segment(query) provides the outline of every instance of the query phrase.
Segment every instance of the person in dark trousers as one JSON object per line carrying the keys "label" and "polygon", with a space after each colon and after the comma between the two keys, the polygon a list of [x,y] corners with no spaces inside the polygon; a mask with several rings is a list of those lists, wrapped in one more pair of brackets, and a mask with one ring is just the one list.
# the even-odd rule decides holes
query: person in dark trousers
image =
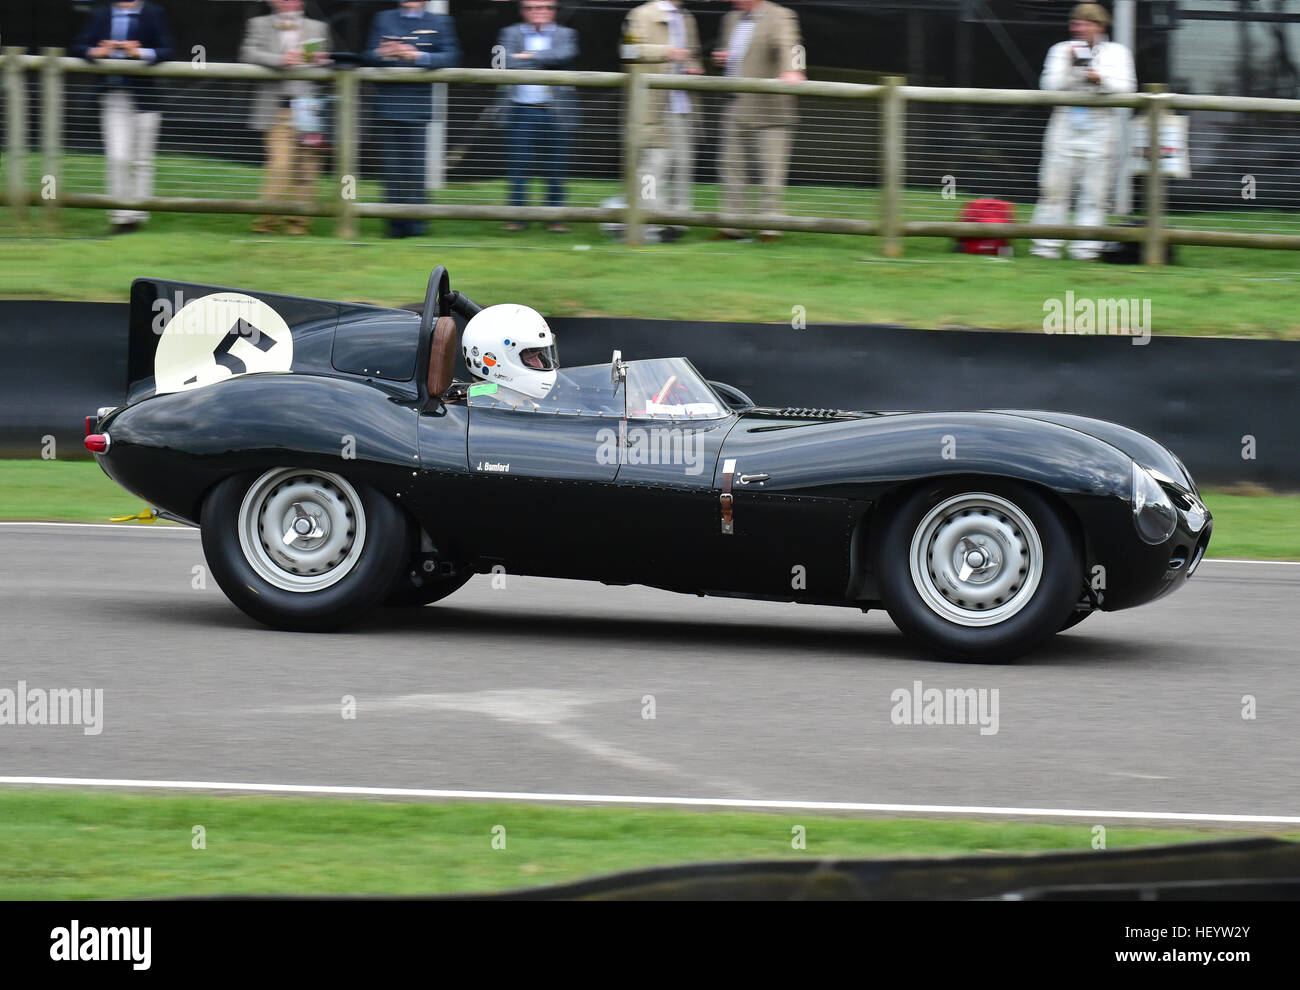
{"label": "person in dark trousers", "polygon": [[[563,206],[565,201],[565,182],[570,136],[577,123],[577,104],[573,86],[518,85],[510,87],[508,122],[509,132],[510,206],[527,205],[527,182],[535,175],[547,179],[546,205],[553,207]],[[497,50],[504,55],[504,67],[510,69],[560,69],[571,65],[578,58],[578,36],[576,30],[555,24],[557,0],[522,0],[520,6],[523,22],[503,28],[499,36]],[[505,225],[508,231],[524,231],[526,224],[516,221]],[[548,228],[555,233],[567,233],[569,228],[559,223],[551,223]]]}
{"label": "person in dark trousers", "polygon": [[[153,79],[131,75],[109,75],[101,82],[101,120],[106,162],[106,182],[109,195],[123,199],[146,198],[153,196],[156,149],[161,120],[161,105]],[[90,60],[124,60],[152,64],[172,58],[173,40],[162,10],[158,6],[137,0],[120,0],[94,9],[72,47],[72,55]],[[133,232],[150,217],[145,211],[114,209],[109,214],[111,233]]]}
{"label": "person in dark trousers", "polygon": [[[431,86],[427,83],[402,84],[382,83],[377,86],[377,117],[382,123],[386,200],[391,203],[421,204],[426,202],[426,157],[427,129],[433,110]],[[426,69],[453,67],[459,64],[460,54],[454,22],[450,16],[427,13],[423,0],[399,3],[397,10],[379,12],[374,18],[366,48],[366,61],[373,65],[412,67]],[[421,236],[427,231],[424,222],[416,220],[389,220],[389,237]]]}

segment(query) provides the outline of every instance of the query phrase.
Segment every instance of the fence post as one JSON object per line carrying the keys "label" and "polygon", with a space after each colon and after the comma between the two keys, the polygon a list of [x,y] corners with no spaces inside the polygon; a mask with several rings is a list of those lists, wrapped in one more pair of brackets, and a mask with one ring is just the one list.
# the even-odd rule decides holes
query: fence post
{"label": "fence post", "polygon": [[336,194],[339,198],[339,208],[335,231],[337,238],[354,239],[360,234],[355,205],[359,195],[358,156],[359,116],[359,80],[353,71],[335,71],[336,106],[336,177],[338,184]]}
{"label": "fence post", "polygon": [[3,73],[7,113],[7,174],[6,187],[15,227],[22,229],[26,223],[26,160],[27,127],[25,79],[20,57],[26,53],[26,49],[12,46],[2,49],[4,57]]}
{"label": "fence post", "polygon": [[65,75],[61,60],[64,55],[63,48],[45,48],[42,53],[45,59],[42,69],[42,170],[41,195],[45,203],[46,228],[53,233],[59,231],[61,220],[59,197],[63,179],[63,130],[65,95]]}
{"label": "fence post", "polygon": [[1143,264],[1149,266],[1162,266],[1165,261],[1164,227],[1165,199],[1165,179],[1161,170],[1161,132],[1164,113],[1164,84],[1148,84],[1146,88],[1149,97],[1146,101],[1147,109],[1147,169],[1145,198],[1146,202],[1146,235],[1143,247]]}
{"label": "fence post", "polygon": [[644,228],[640,166],[648,92],[644,79],[645,67],[637,62],[629,62],[624,65],[626,76],[623,145],[625,198],[627,204],[624,220],[624,242],[630,245],[640,245],[644,238]]}
{"label": "fence post", "polygon": [[889,76],[882,80],[885,88],[881,96],[882,131],[880,216],[883,240],[882,253],[887,257],[900,257],[903,253],[902,227],[905,145],[904,99],[900,88],[905,82],[905,77]]}

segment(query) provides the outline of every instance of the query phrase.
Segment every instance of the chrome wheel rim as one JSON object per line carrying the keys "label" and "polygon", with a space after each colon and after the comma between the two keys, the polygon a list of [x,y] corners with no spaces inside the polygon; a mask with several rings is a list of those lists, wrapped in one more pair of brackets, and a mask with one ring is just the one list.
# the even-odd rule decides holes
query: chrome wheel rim
{"label": "chrome wheel rim", "polygon": [[251,485],[242,502],[238,516],[238,535],[244,558],[260,577],[279,589],[301,593],[317,592],[338,583],[356,566],[366,538],[365,515],[358,492],[344,478],[331,473],[292,468],[267,471]]}
{"label": "chrome wheel rim", "polygon": [[933,507],[917,526],[910,548],[909,563],[912,582],[928,608],[943,618],[962,626],[981,627],[1002,623],[1021,611],[1035,595],[1043,575],[1043,550],[1036,528],[1024,511],[1006,499],[987,493],[968,493],[952,497]]}

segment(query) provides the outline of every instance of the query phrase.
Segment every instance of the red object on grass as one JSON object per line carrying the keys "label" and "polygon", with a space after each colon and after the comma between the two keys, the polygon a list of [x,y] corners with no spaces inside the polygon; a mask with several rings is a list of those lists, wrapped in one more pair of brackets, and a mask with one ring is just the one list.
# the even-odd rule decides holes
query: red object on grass
{"label": "red object on grass", "polygon": [[[963,206],[958,222],[989,223],[1011,223],[1015,221],[1015,206],[1009,202],[994,198],[981,198],[970,201]],[[985,238],[959,238],[957,242],[958,250],[965,253],[992,255],[997,255],[1010,246],[1009,240],[1005,238]]]}

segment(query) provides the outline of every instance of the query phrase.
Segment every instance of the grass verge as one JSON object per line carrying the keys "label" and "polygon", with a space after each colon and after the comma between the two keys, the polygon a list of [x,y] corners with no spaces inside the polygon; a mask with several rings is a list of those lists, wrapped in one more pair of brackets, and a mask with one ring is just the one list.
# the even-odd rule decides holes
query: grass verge
{"label": "grass verge", "polygon": [[[106,522],[112,517],[136,514],[148,507],[107,478],[93,461],[77,461],[0,459],[0,519],[90,522]],[[1288,560],[1300,558],[1300,495],[1251,495],[1205,492],[1205,500],[1216,520],[1211,546],[1211,556]]]}
{"label": "grass verge", "polygon": [[[27,236],[0,237],[0,298],[125,301],[132,278],[148,275],[320,297],[400,306],[422,299],[429,270],[438,263],[449,266],[455,286],[481,302],[523,301],[548,315],[599,316],[788,323],[799,306],[809,322],[884,322],[926,328],[969,326],[1042,332],[1045,302],[1072,290],[1076,299],[1150,299],[1153,333],[1300,339],[1300,317],[1294,304],[1300,273],[1294,252],[1215,248],[1180,248],[1178,266],[1154,269],[1028,257],[1027,242],[1017,242],[1014,260],[954,254],[947,239],[909,238],[904,259],[883,259],[878,238],[792,233],[776,244],[713,242],[710,230],[693,230],[677,244],[630,248],[609,241],[594,224],[575,224],[571,235],[552,235],[539,226],[511,236],[489,222],[445,221],[431,223],[431,237],[384,241],[382,221],[363,221],[359,239],[344,243],[330,236],[332,220],[315,220],[309,237],[265,237],[248,232],[252,217],[156,214],[142,232],[110,239],[102,212],[64,209],[60,236],[48,236],[40,210],[33,210]],[[439,193],[439,201],[505,202],[505,189],[486,183]],[[810,201],[805,212],[843,215],[842,190],[801,187],[791,195],[828,197],[823,205]],[[584,179],[571,184],[572,202],[597,202],[616,188]],[[913,216],[935,211],[933,192],[909,192]],[[865,215],[873,215],[872,190],[852,190]],[[717,190],[702,184],[696,202],[707,210]],[[943,214],[955,216],[960,203],[944,203]],[[256,189],[255,169],[243,184]],[[1,214],[0,229],[16,232]]]}
{"label": "grass verge", "polygon": [[[407,803],[259,797],[168,796],[53,790],[0,790],[0,899],[94,899],[249,894],[428,894],[494,890],[555,883],[626,869],[691,862],[808,856],[889,857],[1090,849],[1093,826],[956,820],[867,820],[799,814],[709,812],[479,803]],[[1221,831],[1107,825],[1108,849],[1232,837]],[[807,850],[792,850],[793,826],[805,827]],[[493,828],[505,828],[505,849],[493,848]],[[195,826],[202,826],[206,848],[194,849]]]}

